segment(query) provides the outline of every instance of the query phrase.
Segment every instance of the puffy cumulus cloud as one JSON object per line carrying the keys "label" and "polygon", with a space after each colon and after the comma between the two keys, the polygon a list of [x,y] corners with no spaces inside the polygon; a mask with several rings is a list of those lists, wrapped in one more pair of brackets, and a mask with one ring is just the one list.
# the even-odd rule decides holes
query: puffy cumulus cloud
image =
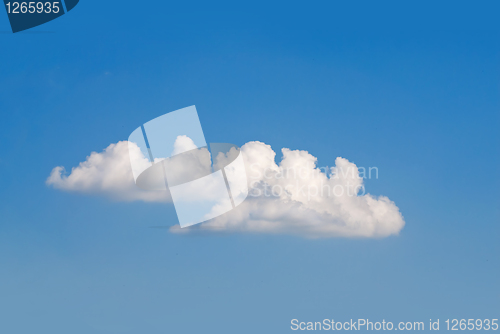
{"label": "puffy cumulus cloud", "polygon": [[133,201],[138,200],[150,202],[171,202],[169,191],[149,191],[141,189],[135,185],[134,179],[131,167],[131,160],[137,162],[133,165],[140,167],[150,165],[147,159],[145,158],[137,145],[130,143],[130,152],[129,149],[129,142],[125,141],[121,141],[117,143],[109,145],[102,153],[93,152],[87,157],[86,161],[80,163],[78,167],[72,168],[71,172],[68,176],[64,167],[60,166],[54,168],[46,181],[46,184],[60,190],[89,194],[97,194],[106,196],[118,201]]}
{"label": "puffy cumulus cloud", "polygon": [[186,229],[181,229],[176,226],[171,228],[171,232],[184,233],[203,230],[210,231],[220,231],[283,234],[293,234],[312,238],[329,237],[385,237],[391,235],[397,235],[404,226],[405,222],[397,206],[385,196],[376,197],[365,193],[363,180],[356,165],[343,158],[337,158],[333,168],[316,168],[317,159],[306,151],[282,149],[283,157],[279,165],[275,161],[276,154],[269,145],[259,142],[250,142],[241,147],[248,175],[250,192],[247,199],[235,209],[221,216],[196,226]]}
{"label": "puffy cumulus cloud", "polygon": [[[178,225],[169,229],[175,233],[193,233],[205,231],[281,234],[292,234],[310,238],[333,237],[372,237],[376,238],[397,235],[406,224],[396,204],[384,196],[373,196],[365,192],[363,181],[357,166],[346,159],[339,157],[335,160],[335,166],[328,168],[317,168],[317,159],[306,151],[282,149],[283,156],[278,165],[275,160],[276,154],[270,146],[260,142],[249,142],[241,148],[247,174],[249,194],[246,200],[234,209],[218,217],[194,226],[182,229]],[[135,144],[123,141],[109,146],[101,153],[94,152],[68,175],[64,175],[64,167],[55,167],[46,183],[58,189],[91,194],[102,194],[117,200],[131,201],[138,200],[149,202],[171,202],[169,191],[151,191],[143,190],[135,185],[129,158],[133,160],[137,169],[143,170],[150,165]],[[181,180],[185,178],[183,169],[190,171],[190,175],[197,174],[206,175],[210,162],[210,154],[205,148],[194,150],[189,138],[178,138],[176,149],[184,153],[164,163],[172,164],[167,168],[170,174]],[[232,149],[227,156],[218,154],[215,165],[225,165],[238,152]],[[208,196],[216,193],[207,186]]]}
{"label": "puffy cumulus cloud", "polygon": [[172,153],[171,154],[172,156],[191,150],[197,149],[197,147],[193,141],[192,139],[185,135],[180,135],[179,137],[178,135],[174,143],[174,149]]}

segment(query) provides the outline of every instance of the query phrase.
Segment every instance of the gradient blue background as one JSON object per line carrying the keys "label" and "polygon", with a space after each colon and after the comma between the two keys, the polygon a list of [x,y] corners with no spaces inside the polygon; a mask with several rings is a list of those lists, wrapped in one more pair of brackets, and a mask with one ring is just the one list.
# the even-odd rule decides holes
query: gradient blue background
{"label": "gradient blue background", "polygon": [[[84,0],[67,15],[25,33],[11,34],[6,13],[0,10],[0,143],[0,333],[291,333],[290,320],[312,321],[366,318],[375,321],[425,321],[452,318],[500,318],[499,177],[499,56],[498,7],[495,2],[372,2],[284,2],[201,2],[133,1],[108,2]],[[400,236],[377,240],[343,239],[308,240],[299,237],[258,235],[175,235],[149,226],[178,224],[173,205],[113,202],[105,198],[65,193],[47,187],[44,183],[53,167],[63,165],[69,170],[91,153],[124,139],[139,125],[164,113],[195,104],[208,142],[243,144],[252,140],[264,141],[278,151],[283,147],[306,150],[318,157],[320,166],[331,165],[339,155],[363,167],[378,166],[380,179],[367,181],[368,193],[388,196],[400,209],[407,223]]]}

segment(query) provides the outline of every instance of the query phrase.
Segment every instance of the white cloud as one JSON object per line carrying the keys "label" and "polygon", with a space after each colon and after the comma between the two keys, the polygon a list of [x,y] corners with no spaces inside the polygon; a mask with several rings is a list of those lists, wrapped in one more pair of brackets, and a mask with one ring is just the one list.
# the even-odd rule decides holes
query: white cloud
{"label": "white cloud", "polygon": [[[276,154],[269,145],[259,142],[250,142],[242,146],[241,150],[245,163],[251,191],[247,199],[232,211],[204,223],[185,229],[175,226],[170,231],[177,233],[190,233],[194,231],[217,231],[251,233],[292,234],[310,238],[329,237],[384,237],[398,234],[404,226],[405,222],[397,206],[385,196],[376,197],[369,194],[359,193],[364,191],[363,180],[359,175],[357,166],[346,159],[338,157],[335,161],[335,166],[327,170],[315,167],[317,159],[306,151],[282,149],[283,157],[279,165],[275,161]],[[102,153],[93,153],[67,176],[62,176],[63,167],[55,167],[46,183],[63,190],[106,195],[114,199],[130,201],[135,200],[163,202],[170,201],[168,192],[153,192],[142,190],[135,186],[130,167],[127,141],[111,145]],[[131,152],[132,158],[147,162],[138,148]],[[205,159],[200,159],[200,164],[205,165]]]}
{"label": "white cloud", "polygon": [[169,191],[146,191],[136,186],[133,177],[130,160],[133,159],[138,167],[145,164],[149,165],[148,161],[143,155],[137,145],[130,143],[130,159],[129,158],[129,142],[125,141],[121,141],[117,143],[109,145],[102,153],[93,152],[87,157],[86,161],[80,163],[78,167],[72,168],[70,175],[65,175],[65,168],[61,166],[55,167],[46,181],[46,184],[60,190],[89,194],[94,194],[103,195],[118,201],[134,201],[139,200],[149,202],[171,202]]}
{"label": "white cloud", "polygon": [[293,234],[311,238],[328,237],[385,237],[391,235],[397,235],[404,226],[405,222],[397,206],[385,196],[375,197],[369,194],[359,194],[358,190],[364,190],[363,180],[360,176],[356,165],[343,158],[336,158],[336,166],[326,171],[316,167],[316,158],[305,151],[282,149],[283,157],[279,165],[275,161],[276,154],[269,145],[259,142],[249,142],[241,147],[250,183],[250,196],[235,209],[212,220],[189,229],[171,228],[172,232],[181,233],[204,230],[281,234]]}
{"label": "white cloud", "polygon": [[178,135],[174,143],[174,149],[172,153],[171,154],[172,156],[188,151],[193,150],[198,148],[192,139],[185,135]]}

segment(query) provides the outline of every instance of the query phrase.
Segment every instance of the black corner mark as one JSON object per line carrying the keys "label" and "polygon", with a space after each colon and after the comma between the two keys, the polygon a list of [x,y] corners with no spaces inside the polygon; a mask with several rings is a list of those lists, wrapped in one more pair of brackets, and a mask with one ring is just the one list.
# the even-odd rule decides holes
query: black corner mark
{"label": "black corner mark", "polygon": [[[62,0],[54,1],[20,1],[4,0],[4,3],[13,33],[19,32],[28,29],[35,27],[57,18],[65,14],[65,10],[63,5]],[[63,0],[68,12],[78,4],[79,0]]]}
{"label": "black corner mark", "polygon": [[71,9],[72,9],[78,4],[79,0],[64,0],[66,7],[68,13]]}

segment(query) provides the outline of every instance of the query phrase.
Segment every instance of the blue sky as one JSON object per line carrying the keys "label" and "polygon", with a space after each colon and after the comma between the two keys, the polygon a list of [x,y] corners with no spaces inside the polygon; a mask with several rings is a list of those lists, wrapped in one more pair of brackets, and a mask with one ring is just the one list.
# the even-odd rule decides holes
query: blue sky
{"label": "blue sky", "polygon": [[[454,2],[438,5],[424,2],[344,5],[323,3],[213,3],[123,2],[119,5],[83,0],[70,14],[24,33],[11,34],[6,14],[0,14],[0,110],[2,117],[0,168],[3,176],[0,180],[0,333],[289,333],[291,318],[302,321],[345,320],[363,318],[396,322],[454,318],[499,318],[500,305],[499,210],[499,35],[495,2],[476,4]],[[257,139],[279,151],[282,147],[305,150],[317,157],[320,166],[332,166],[339,155],[361,166],[378,166],[380,179],[365,181],[368,193],[388,196],[398,207],[407,223],[399,235],[380,239],[325,238],[313,240],[297,236],[256,234],[180,235],[149,226],[178,224],[173,204],[113,201],[105,197],[61,192],[44,183],[54,166],[75,167],[93,151],[100,152],[110,144],[126,139],[135,128],[159,115],[195,104],[208,142],[228,142],[240,145]]]}

